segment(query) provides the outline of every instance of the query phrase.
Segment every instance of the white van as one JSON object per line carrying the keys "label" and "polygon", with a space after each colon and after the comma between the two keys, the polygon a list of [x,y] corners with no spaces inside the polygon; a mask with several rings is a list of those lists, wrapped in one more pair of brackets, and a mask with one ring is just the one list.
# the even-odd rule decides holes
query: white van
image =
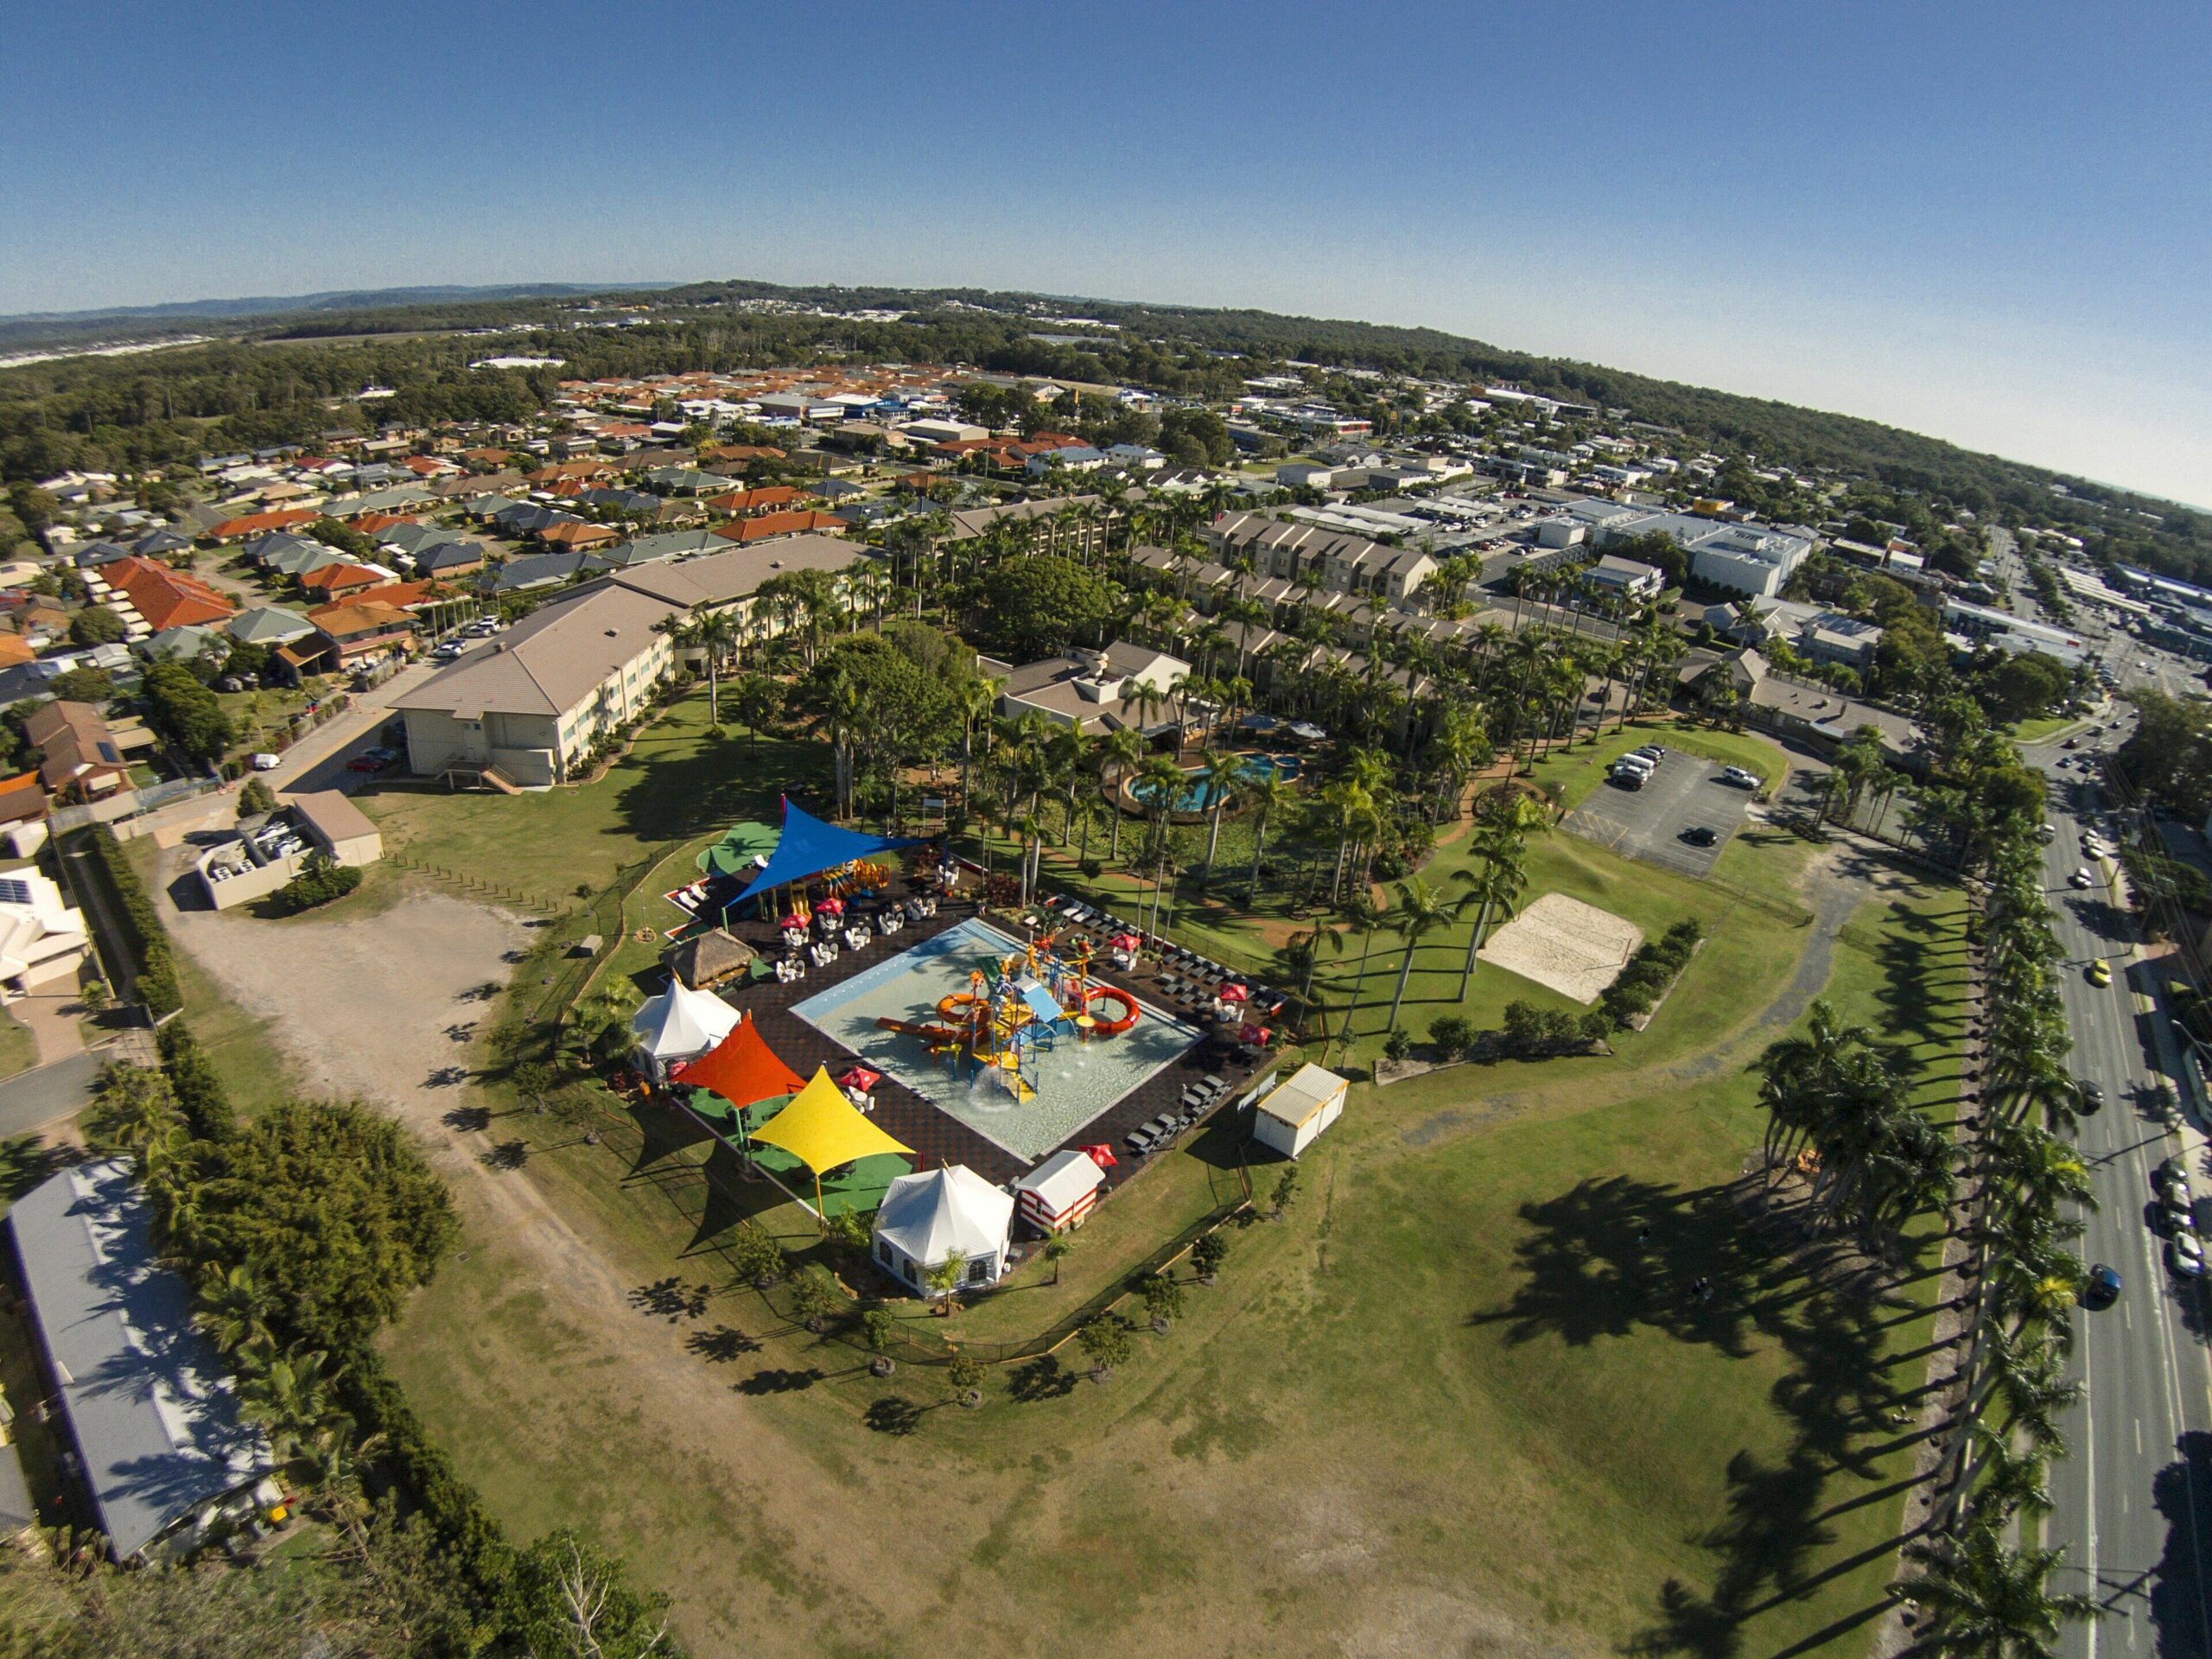
{"label": "white van", "polygon": [[1656,770],[1657,763],[1650,758],[1639,753],[1630,753],[1619,757],[1613,764],[1612,771],[1632,770],[1647,778]]}

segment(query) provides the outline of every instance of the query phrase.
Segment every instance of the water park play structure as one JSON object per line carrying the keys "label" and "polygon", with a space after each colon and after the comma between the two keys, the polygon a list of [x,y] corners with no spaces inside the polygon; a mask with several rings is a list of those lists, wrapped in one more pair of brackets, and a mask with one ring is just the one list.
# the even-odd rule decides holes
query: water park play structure
{"label": "water park play structure", "polygon": [[1136,1025],[1141,1009],[1133,994],[1090,978],[1088,945],[1062,954],[1054,932],[1046,932],[1031,944],[970,972],[969,990],[948,995],[937,1003],[940,1022],[913,1021],[883,1016],[874,1021],[879,1028],[921,1039],[934,1059],[967,1071],[970,1081],[990,1078],[1022,1102],[1034,1097],[1041,1075],[1038,1057],[1053,1052],[1063,1034],[1079,1039],[1119,1035]]}

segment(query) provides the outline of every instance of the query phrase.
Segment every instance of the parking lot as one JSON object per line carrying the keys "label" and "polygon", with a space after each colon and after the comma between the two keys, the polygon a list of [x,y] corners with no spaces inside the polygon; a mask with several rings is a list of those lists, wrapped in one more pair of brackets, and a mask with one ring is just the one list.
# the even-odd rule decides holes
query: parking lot
{"label": "parking lot", "polygon": [[[1721,765],[1674,750],[1639,791],[1603,782],[1564,822],[1565,829],[1611,849],[1700,879],[1707,875],[1742,820],[1752,791],[1720,781]],[[1712,829],[1716,837],[1712,846],[1698,847],[1681,840],[1682,832],[1696,825]]]}

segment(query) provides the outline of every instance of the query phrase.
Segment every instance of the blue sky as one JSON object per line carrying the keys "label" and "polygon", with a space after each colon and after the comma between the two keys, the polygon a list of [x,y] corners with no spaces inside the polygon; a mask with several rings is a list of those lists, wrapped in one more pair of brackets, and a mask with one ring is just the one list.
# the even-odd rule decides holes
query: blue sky
{"label": "blue sky", "polygon": [[3,0],[0,15],[14,67],[0,124],[0,312],[422,283],[721,277],[987,285],[1429,324],[1492,341],[1869,416],[2065,469],[2212,505],[2212,7],[2034,4],[934,7],[677,5],[78,7]]}

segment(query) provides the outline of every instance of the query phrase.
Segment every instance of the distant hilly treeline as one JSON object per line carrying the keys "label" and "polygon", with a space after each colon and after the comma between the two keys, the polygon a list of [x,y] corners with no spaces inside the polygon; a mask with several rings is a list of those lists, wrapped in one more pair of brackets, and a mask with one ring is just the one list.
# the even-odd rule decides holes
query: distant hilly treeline
{"label": "distant hilly treeline", "polygon": [[[1276,315],[965,289],[790,288],[736,281],[614,292],[539,285],[510,290],[423,289],[316,296],[266,313],[174,313],[198,331],[227,335],[207,344],[130,357],[68,359],[0,372],[0,482],[41,477],[73,467],[135,467],[190,460],[207,451],[302,440],[334,426],[372,420],[522,419],[543,408],[556,380],[846,360],[963,364],[1007,374],[1136,385],[1173,395],[1223,399],[1290,360],[1457,381],[1509,380],[1533,392],[1630,411],[1633,419],[1677,430],[1695,447],[1753,454],[1764,462],[1863,477],[1888,490],[2018,522],[2064,524],[2097,554],[2212,583],[2212,516],[1961,448],[1871,421],[1501,348],[1442,332]],[[576,297],[586,292],[652,302],[656,320],[640,327],[575,329]],[[558,371],[472,372],[466,364],[494,352],[542,353],[565,359]],[[1034,339],[1048,319],[1073,313],[1119,326],[1076,344]],[[905,310],[898,322],[741,308],[748,300],[829,308]],[[398,391],[371,413],[328,408],[372,383]],[[1390,430],[1395,412],[1377,401],[1378,429]],[[500,328],[497,342],[452,330]]]}

